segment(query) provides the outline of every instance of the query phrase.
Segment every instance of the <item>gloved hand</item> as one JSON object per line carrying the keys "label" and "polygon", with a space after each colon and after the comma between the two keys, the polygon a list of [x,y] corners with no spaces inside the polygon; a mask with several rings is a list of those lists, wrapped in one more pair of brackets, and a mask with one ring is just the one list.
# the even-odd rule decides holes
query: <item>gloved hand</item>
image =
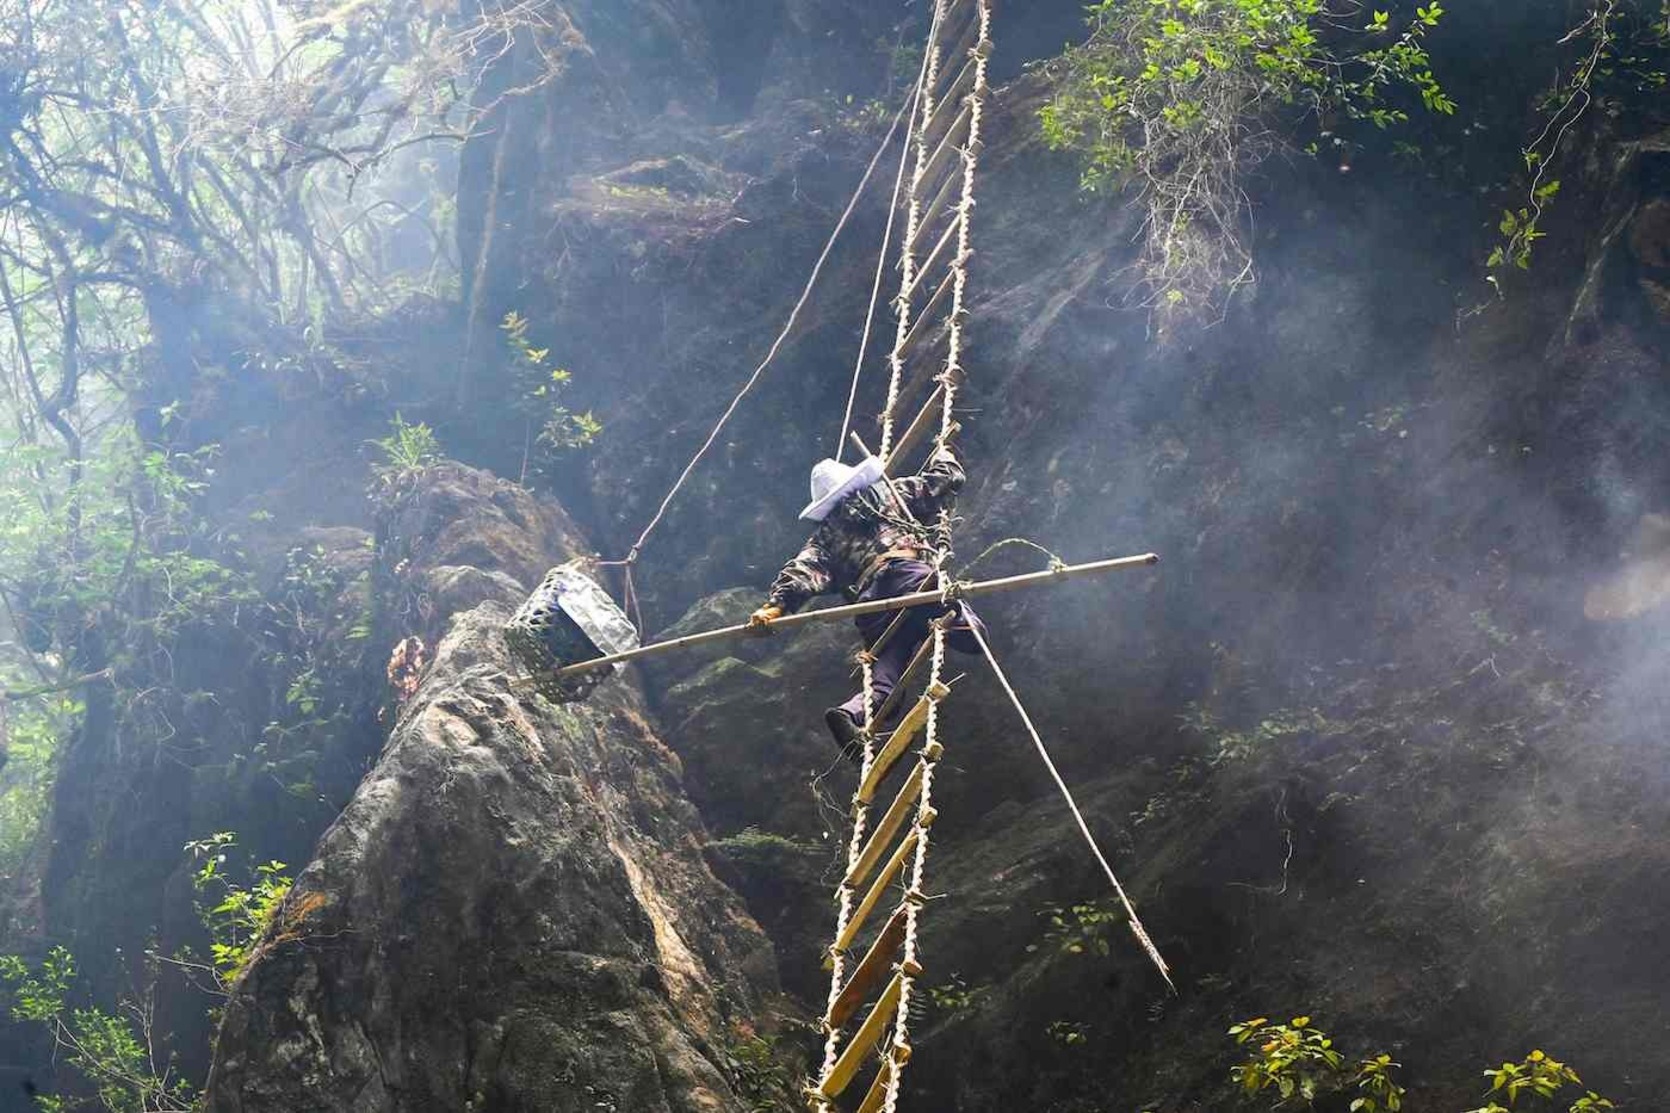
{"label": "gloved hand", "polygon": [[783,612],[781,608],[775,605],[767,604],[754,611],[748,620],[747,627],[758,635],[765,635],[771,633],[771,623],[782,616]]}

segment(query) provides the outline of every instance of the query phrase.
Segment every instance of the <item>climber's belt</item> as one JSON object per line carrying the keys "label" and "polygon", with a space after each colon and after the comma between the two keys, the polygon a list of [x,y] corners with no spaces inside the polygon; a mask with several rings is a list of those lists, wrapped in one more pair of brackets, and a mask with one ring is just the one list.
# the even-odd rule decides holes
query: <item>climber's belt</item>
{"label": "climber's belt", "polygon": [[929,561],[932,554],[925,550],[914,548],[900,548],[886,551],[870,561],[853,585],[852,592],[854,599],[862,594],[876,575],[890,562],[897,560]]}

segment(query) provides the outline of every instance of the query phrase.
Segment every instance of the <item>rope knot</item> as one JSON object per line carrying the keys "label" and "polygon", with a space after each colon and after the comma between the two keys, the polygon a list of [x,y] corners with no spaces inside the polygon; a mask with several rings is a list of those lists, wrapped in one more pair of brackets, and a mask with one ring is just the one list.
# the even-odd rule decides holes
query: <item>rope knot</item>
{"label": "rope knot", "polygon": [[972,581],[951,579],[940,591],[940,600],[943,605],[951,605],[962,599],[967,588],[972,586]]}

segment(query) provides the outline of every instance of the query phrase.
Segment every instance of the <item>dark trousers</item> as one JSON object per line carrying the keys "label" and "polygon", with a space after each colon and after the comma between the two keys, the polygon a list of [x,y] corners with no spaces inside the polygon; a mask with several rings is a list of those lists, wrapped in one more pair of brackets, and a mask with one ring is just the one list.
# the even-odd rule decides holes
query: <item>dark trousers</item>
{"label": "dark trousers", "polygon": [[[908,609],[900,627],[876,655],[872,670],[873,710],[879,710],[892,693],[919,648],[931,636],[931,622],[946,611],[938,602]],[[935,571],[930,565],[919,561],[895,559],[880,568],[857,598],[859,602],[898,597],[931,588]],[[948,634],[948,646],[966,654],[980,652],[970,627],[977,627],[984,636],[984,624],[966,602],[955,603],[956,619]],[[895,620],[898,611],[858,616],[855,621],[867,650],[873,647]],[[865,722],[864,692],[860,690],[841,707],[861,725]],[[876,724],[878,730],[887,724]]]}

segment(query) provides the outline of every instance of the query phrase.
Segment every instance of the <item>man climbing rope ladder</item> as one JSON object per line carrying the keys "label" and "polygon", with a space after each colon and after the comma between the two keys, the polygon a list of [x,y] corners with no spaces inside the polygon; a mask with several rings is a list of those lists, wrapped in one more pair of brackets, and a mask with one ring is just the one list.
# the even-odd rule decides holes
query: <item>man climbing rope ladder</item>
{"label": "man climbing rope ladder", "polygon": [[[967,478],[951,448],[942,440],[919,474],[895,480],[886,477],[883,462],[872,456],[853,467],[825,458],[811,472],[811,501],[799,518],[822,523],[800,552],[784,566],[772,585],[767,603],[752,614],[748,626],[764,634],[772,621],[820,594],[842,592],[855,602],[892,598],[930,589],[938,553],[924,522],[948,511]],[[936,604],[907,609],[898,627],[873,656],[870,712],[882,708],[943,609]],[[825,712],[825,720],[835,740],[849,758],[855,758],[867,714],[862,689],[848,701]],[[971,627],[986,628],[966,602],[952,605],[948,644],[963,653],[980,652]],[[893,623],[894,613],[881,612],[854,619],[868,653]]]}

